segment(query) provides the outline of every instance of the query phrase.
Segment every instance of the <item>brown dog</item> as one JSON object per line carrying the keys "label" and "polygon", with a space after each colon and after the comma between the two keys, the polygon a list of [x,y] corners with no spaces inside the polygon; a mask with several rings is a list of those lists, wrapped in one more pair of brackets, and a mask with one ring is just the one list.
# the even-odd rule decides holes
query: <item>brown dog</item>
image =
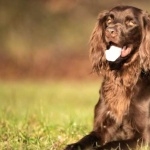
{"label": "brown dog", "polygon": [[132,147],[136,147],[137,141],[141,141],[144,143],[150,144],[150,70],[150,15],[142,10],[131,6],[118,6],[112,9],[99,14],[98,21],[91,36],[90,47],[90,55],[92,62],[93,67],[93,71],[95,71],[103,76],[103,81],[100,92],[100,97],[98,102],[95,107],[94,124],[93,131],[84,137],[76,143],[67,146],[65,150],[84,150],[88,148],[92,149],[98,145],[100,147],[96,149],[111,149],[111,147],[117,147],[119,143],[123,148],[121,149],[128,149],[127,144]]}

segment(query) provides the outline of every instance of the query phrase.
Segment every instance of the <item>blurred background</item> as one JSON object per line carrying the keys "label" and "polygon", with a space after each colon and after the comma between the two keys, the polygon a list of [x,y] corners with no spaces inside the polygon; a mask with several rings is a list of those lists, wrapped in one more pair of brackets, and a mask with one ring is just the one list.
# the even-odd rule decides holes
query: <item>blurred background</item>
{"label": "blurred background", "polygon": [[64,149],[67,143],[71,143],[76,141],[91,131],[93,119],[93,108],[96,103],[99,96],[98,92],[101,82],[98,76],[91,73],[91,64],[89,58],[89,39],[96,22],[99,12],[113,7],[122,4],[135,6],[150,12],[150,0],[62,0],[0,0],[0,129],[0,149],[7,150],[9,149],[56,150]]}
{"label": "blurred background", "polygon": [[89,46],[88,44],[90,35],[95,24],[98,13],[103,10],[108,9],[114,6],[119,4],[123,4],[132,5],[148,11],[150,11],[150,0],[125,0],[127,1],[119,0],[111,0],[107,1],[95,0],[12,0],[0,0],[0,79],[4,80],[19,80],[28,79],[39,80],[44,79],[48,80],[59,79],[82,79],[91,78],[91,65],[89,60],[88,53]]}

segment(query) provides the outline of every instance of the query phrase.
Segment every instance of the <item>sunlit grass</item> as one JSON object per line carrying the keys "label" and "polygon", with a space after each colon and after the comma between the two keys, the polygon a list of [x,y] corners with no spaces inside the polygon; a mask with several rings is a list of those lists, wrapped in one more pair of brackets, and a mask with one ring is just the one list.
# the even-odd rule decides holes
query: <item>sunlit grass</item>
{"label": "sunlit grass", "polygon": [[93,111],[93,107],[96,102],[98,98],[98,89],[99,85],[94,83],[89,83],[83,82],[79,83],[71,82],[61,82],[39,83],[16,83],[14,82],[8,83],[1,82],[0,87],[0,149],[13,149],[20,150],[24,149],[39,150],[43,149],[56,150],[61,150],[67,143],[74,142],[82,136],[90,131],[92,127]]}

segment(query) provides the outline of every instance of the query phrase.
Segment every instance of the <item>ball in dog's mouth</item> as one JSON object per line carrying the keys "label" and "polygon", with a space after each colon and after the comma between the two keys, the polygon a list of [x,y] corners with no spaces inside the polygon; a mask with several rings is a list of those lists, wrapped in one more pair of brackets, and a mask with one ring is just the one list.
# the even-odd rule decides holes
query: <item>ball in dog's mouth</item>
{"label": "ball in dog's mouth", "polygon": [[114,62],[115,61],[120,57],[125,57],[130,54],[131,50],[131,47],[123,46],[123,48],[113,45],[111,45],[110,48],[105,51],[106,60]]}

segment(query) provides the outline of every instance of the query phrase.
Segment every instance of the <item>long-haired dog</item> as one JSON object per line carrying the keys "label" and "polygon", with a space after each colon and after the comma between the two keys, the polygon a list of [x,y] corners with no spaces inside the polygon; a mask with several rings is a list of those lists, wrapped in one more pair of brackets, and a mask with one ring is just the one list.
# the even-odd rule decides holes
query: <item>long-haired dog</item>
{"label": "long-haired dog", "polygon": [[130,147],[138,145],[137,142],[141,141],[145,144],[150,144],[150,70],[150,15],[146,12],[138,8],[130,6],[117,6],[108,11],[99,14],[98,20],[91,37],[90,44],[90,57],[92,62],[93,70],[94,71],[103,76],[103,81],[101,87],[99,100],[95,107],[94,122],[94,126],[92,132],[91,132],[76,143],[68,145],[65,150],[81,150],[90,149],[90,150],[95,148],[99,150],[104,149],[111,149],[111,147],[116,147],[120,142],[120,147],[123,146],[122,150],[123,149],[128,149],[128,145]]}

